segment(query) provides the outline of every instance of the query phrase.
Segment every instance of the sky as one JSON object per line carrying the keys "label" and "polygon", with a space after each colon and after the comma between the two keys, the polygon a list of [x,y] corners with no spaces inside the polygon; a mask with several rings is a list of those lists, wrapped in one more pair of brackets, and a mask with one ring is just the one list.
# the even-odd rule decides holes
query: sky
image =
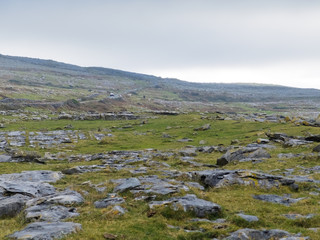
{"label": "sky", "polygon": [[306,88],[320,88],[320,0],[181,0],[32,0],[0,0],[0,54],[31,57],[60,61],[83,66],[99,66],[155,75],[195,82],[254,83],[274,84]]}

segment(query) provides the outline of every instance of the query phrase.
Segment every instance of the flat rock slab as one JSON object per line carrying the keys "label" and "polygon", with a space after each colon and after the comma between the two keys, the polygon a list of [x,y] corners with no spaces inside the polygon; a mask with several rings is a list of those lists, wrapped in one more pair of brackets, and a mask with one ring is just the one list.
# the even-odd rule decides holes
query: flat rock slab
{"label": "flat rock slab", "polygon": [[253,198],[259,200],[261,200],[267,202],[275,203],[284,205],[288,206],[292,204],[296,203],[306,198],[300,198],[296,199],[288,197],[286,197],[275,195],[254,195]]}
{"label": "flat rock slab", "polygon": [[10,238],[20,240],[49,240],[58,239],[63,237],[68,234],[77,232],[77,231],[81,230],[81,224],[70,222],[36,222],[30,224],[24,229],[20,231],[16,232],[11,235],[7,236]]}
{"label": "flat rock slab", "polygon": [[5,194],[6,193],[11,195],[14,194],[20,194],[32,197],[41,197],[50,195],[55,193],[56,192],[55,188],[51,185],[47,183],[41,183],[21,181],[9,181],[11,180],[5,181],[1,181],[0,179],[0,188],[2,188]]}
{"label": "flat rock slab", "polygon": [[136,178],[129,178],[125,179],[121,179],[112,181],[121,183],[115,187],[114,190],[116,192],[123,192],[127,190],[132,189],[141,185],[140,181]]}
{"label": "flat rock slab", "polygon": [[314,217],[315,216],[317,215],[313,214],[303,215],[299,214],[283,214],[282,216],[286,217],[286,218],[291,220],[304,219],[309,219]]}
{"label": "flat rock slab", "polygon": [[172,193],[178,192],[183,189],[184,190],[188,191],[189,189],[188,187],[184,185],[180,182],[168,179],[162,179],[155,175],[149,175],[151,176],[146,176],[140,177],[138,178],[142,184],[141,186],[137,187],[130,192],[134,193],[134,194],[143,192],[149,194],[149,193],[153,194],[166,195]]}
{"label": "flat rock slab", "polygon": [[20,173],[6,174],[4,174],[0,175],[0,181],[20,181],[41,183],[48,182],[55,182],[59,180],[64,176],[61,172],[50,171],[44,170],[40,170],[38,171],[24,171]]}
{"label": "flat rock slab", "polygon": [[95,207],[98,208],[105,208],[109,206],[119,205],[125,202],[125,200],[123,198],[119,197],[111,196],[113,197],[110,197],[94,202]]}
{"label": "flat rock slab", "polygon": [[299,237],[299,238],[293,235],[286,231],[275,229],[269,230],[265,230],[245,229],[241,229],[237,231],[232,233],[229,237],[225,238],[225,240],[263,240],[288,239],[300,239],[302,240],[307,238]]}
{"label": "flat rock slab", "polygon": [[219,205],[212,202],[197,198],[196,195],[190,194],[188,194],[183,197],[170,198],[170,199],[163,201],[154,201],[149,204],[150,208],[153,208],[154,206],[171,205],[174,210],[176,211],[182,208],[184,212],[190,211],[194,212],[197,217],[204,217],[208,215],[215,214],[217,214],[221,212],[221,208]]}
{"label": "flat rock slab", "polygon": [[77,213],[75,208],[67,208],[63,206],[56,205],[52,205],[43,204],[30,207],[25,210],[25,218],[28,220],[47,221],[54,222],[73,217],[79,216],[79,213]]}
{"label": "flat rock slab", "polygon": [[75,191],[69,190],[65,190],[67,191],[59,192],[57,193],[52,196],[50,196],[46,199],[46,203],[51,203],[65,205],[69,205],[82,204],[84,201],[84,199],[81,194]]}
{"label": "flat rock slab", "polygon": [[0,162],[11,162],[12,158],[11,156],[7,155],[0,155]]}

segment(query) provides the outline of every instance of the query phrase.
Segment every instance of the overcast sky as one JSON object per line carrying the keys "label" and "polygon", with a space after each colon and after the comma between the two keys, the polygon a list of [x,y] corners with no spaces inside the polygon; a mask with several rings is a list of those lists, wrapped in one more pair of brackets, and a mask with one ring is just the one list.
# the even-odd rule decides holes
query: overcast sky
{"label": "overcast sky", "polygon": [[171,77],[194,82],[250,82],[276,84],[299,87],[320,88],[320,0],[314,0],[114,0],[0,0],[0,54],[51,59],[84,66],[99,66],[150,74],[163,77]]}

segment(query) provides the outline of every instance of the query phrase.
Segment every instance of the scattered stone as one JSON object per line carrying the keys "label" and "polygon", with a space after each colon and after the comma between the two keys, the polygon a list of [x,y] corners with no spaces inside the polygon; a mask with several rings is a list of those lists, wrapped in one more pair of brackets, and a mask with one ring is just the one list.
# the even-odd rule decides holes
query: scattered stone
{"label": "scattered stone", "polygon": [[306,137],[305,140],[308,141],[316,142],[320,142],[320,135],[311,135],[313,136]]}
{"label": "scattered stone", "polygon": [[105,239],[112,240],[117,239],[117,237],[119,236],[115,235],[112,234],[106,233],[103,235]]}
{"label": "scattered stone", "polygon": [[81,230],[81,224],[69,222],[36,222],[30,224],[26,226],[26,228],[13,234],[8,236],[10,238],[20,240],[34,240],[39,239],[51,240],[61,238],[68,234],[72,233],[76,233],[77,231]]}
{"label": "scattered stone", "polygon": [[[232,234],[228,237],[224,239],[226,240],[265,240],[282,239],[282,240],[286,239],[290,240],[289,239],[285,237],[295,237],[288,232],[281,230],[274,229],[270,230],[259,230],[251,229],[245,228],[247,229],[243,229],[237,230],[238,231],[231,233]],[[298,238],[302,240],[307,238]]]}
{"label": "scattered stone", "polygon": [[187,138],[183,138],[176,141],[179,142],[191,142],[194,140],[192,139]]}
{"label": "scattered stone", "polygon": [[94,202],[95,207],[98,208],[105,208],[109,206],[118,205],[119,205],[125,202],[125,200],[123,198],[119,197],[112,196],[107,198]]}
{"label": "scattered stone", "polygon": [[271,141],[268,139],[267,139],[258,138],[256,142],[259,144],[267,144]]}
{"label": "scattered stone", "polygon": [[112,208],[111,213],[114,215],[122,215],[126,213],[127,211],[127,210],[118,205],[116,205]]}
{"label": "scattered stone", "polygon": [[255,216],[251,215],[247,215],[240,213],[235,215],[237,215],[237,216],[248,222],[254,222],[259,221],[259,218]]}
{"label": "scattered stone", "polygon": [[195,128],[194,131],[205,131],[210,129],[211,127],[211,125],[210,124],[206,124],[198,128]]}
{"label": "scattered stone", "polygon": [[212,202],[197,198],[196,195],[190,194],[188,194],[183,197],[179,197],[171,198],[167,200],[163,201],[154,201],[149,204],[150,208],[157,206],[169,205],[176,211],[182,208],[185,212],[190,211],[194,212],[197,217],[204,217],[208,215],[215,214],[217,214],[221,212],[221,208],[219,205]]}
{"label": "scattered stone", "polygon": [[[317,146],[313,148],[313,152],[317,152],[320,153],[320,145],[317,145]],[[0,159],[0,161],[1,161],[1,160]]]}
{"label": "scattered stone", "polygon": [[299,214],[284,214],[281,216],[287,217],[285,218],[294,220],[299,219],[309,219],[314,217],[316,215],[314,214],[303,215]]}
{"label": "scattered stone", "polygon": [[284,196],[272,195],[254,195],[253,198],[259,200],[267,202],[275,203],[280,204],[287,206],[291,205],[292,204],[296,203],[306,198],[300,198],[296,199]]}
{"label": "scattered stone", "polygon": [[240,144],[240,141],[238,139],[235,139],[231,140],[231,145]]}

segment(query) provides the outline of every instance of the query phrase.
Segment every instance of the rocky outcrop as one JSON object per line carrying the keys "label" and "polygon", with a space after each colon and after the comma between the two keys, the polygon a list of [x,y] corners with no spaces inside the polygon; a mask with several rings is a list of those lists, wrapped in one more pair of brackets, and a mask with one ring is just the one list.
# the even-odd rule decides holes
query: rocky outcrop
{"label": "rocky outcrop", "polygon": [[244,147],[246,148],[239,149],[235,151],[230,150],[218,159],[217,160],[217,165],[222,166],[223,166],[235,161],[249,161],[267,158],[271,158],[270,154],[265,150],[261,148],[252,148]]}
{"label": "rocky outcrop", "polygon": [[197,198],[196,195],[190,194],[188,194],[183,197],[170,198],[170,199],[163,201],[154,201],[149,204],[150,208],[153,208],[157,206],[162,206],[167,205],[171,206],[173,210],[177,210],[181,209],[186,212],[189,211],[193,212],[197,217],[204,217],[210,215],[215,215],[220,213],[221,211],[221,207],[217,204],[201,199]]}
{"label": "rocky outcrop", "polygon": [[281,185],[288,186],[296,190],[299,187],[295,184],[295,180],[287,178],[280,176],[266,174],[253,171],[245,170],[205,170],[203,171],[198,171],[190,172],[192,179],[199,181],[204,185],[210,187],[219,188],[228,186],[233,185],[242,185],[246,186],[249,185],[268,189],[281,186]]}

